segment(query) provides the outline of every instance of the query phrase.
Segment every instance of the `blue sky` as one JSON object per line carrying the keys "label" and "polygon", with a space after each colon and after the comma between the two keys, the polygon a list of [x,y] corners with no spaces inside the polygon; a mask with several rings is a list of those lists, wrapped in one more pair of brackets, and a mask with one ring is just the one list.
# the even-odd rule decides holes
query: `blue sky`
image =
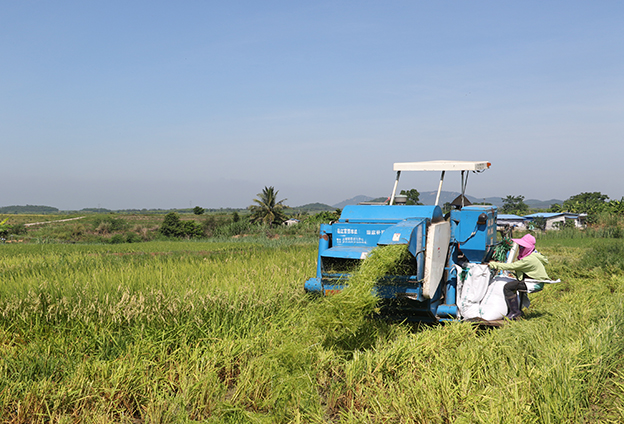
{"label": "blue sky", "polygon": [[[599,191],[619,200],[624,194],[622,171],[624,147],[624,3],[613,1],[413,1],[221,2],[181,1],[0,2],[0,144],[3,160],[0,169],[0,206],[31,204],[54,206],[66,210],[92,207],[127,208],[246,207],[264,186],[274,186],[291,207],[314,202],[333,204],[356,195],[388,196],[394,180],[393,163],[439,159],[491,161],[491,170],[469,178],[468,193],[476,197],[517,195],[544,200],[569,197],[585,191]],[[404,173],[399,189],[436,190],[438,174]],[[459,191],[459,176],[449,175],[443,189]]]}

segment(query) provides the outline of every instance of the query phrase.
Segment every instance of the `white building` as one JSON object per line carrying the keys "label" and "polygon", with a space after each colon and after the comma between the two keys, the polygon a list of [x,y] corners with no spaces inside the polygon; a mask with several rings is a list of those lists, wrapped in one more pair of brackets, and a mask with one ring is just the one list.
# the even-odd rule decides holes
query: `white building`
{"label": "white building", "polygon": [[565,212],[560,212],[558,213],[537,213],[525,216],[528,220],[532,221],[536,218],[544,218],[546,221],[545,230],[550,230],[563,228],[566,224],[571,222],[577,228],[585,228],[585,219],[588,214],[577,214]]}
{"label": "white building", "polygon": [[524,217],[512,214],[497,214],[497,226],[499,230],[505,227],[510,227],[514,229],[522,230],[526,230],[528,226],[526,226],[528,219]]}

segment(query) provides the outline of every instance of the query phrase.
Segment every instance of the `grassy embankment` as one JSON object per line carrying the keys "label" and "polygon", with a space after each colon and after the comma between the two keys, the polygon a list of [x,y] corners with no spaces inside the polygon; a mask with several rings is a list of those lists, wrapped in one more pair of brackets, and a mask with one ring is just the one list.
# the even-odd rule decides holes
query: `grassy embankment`
{"label": "grassy embankment", "polygon": [[[6,237],[6,243],[36,243],[41,244],[58,243],[133,243],[158,240],[163,241],[168,239],[158,232],[166,214],[145,213],[141,214],[88,213],[84,214],[33,215],[29,214],[0,214],[0,223],[6,218],[14,230]],[[234,236],[240,237],[255,236],[301,236],[313,240],[318,235],[318,221],[310,220],[295,226],[270,227],[250,223],[248,214],[209,213],[204,215],[184,214],[179,215],[181,221],[193,221],[201,226],[203,238],[227,240]]]}
{"label": "grassy embankment", "polygon": [[302,282],[315,273],[316,245],[292,239],[257,239],[255,243],[159,242],[113,245],[3,245],[0,266],[0,422],[14,423],[47,422],[160,422],[439,422],[622,422],[624,418],[624,341],[621,334],[624,323],[624,248],[623,240],[539,240],[540,250],[550,258],[549,273],[564,280],[532,296],[532,308],[525,319],[494,330],[480,331],[466,323],[417,328],[375,320],[349,327],[349,314],[344,319],[348,344],[337,328],[320,318],[332,308],[323,301],[303,295]]}

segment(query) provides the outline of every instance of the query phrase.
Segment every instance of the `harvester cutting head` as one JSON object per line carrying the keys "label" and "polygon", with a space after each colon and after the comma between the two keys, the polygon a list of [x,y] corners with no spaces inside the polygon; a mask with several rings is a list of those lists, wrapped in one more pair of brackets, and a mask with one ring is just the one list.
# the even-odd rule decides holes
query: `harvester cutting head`
{"label": "harvester cutting head", "polygon": [[[396,179],[388,205],[353,205],[344,207],[338,223],[321,224],[317,264],[317,275],[304,283],[306,291],[328,295],[343,289],[347,285],[350,275],[375,247],[396,244],[406,245],[410,253],[396,269],[402,270],[396,275],[388,275],[377,281],[375,292],[384,301],[382,310],[388,318],[404,320],[435,322],[441,319],[454,319],[457,315],[455,297],[456,277],[453,265],[461,260],[481,262],[496,241],[496,208],[492,206],[467,206],[463,203],[443,217],[442,209],[437,205],[446,171],[461,171],[462,181],[461,199],[465,199],[466,178],[465,171],[481,172],[491,165],[487,162],[433,161],[431,162],[395,163]],[[435,205],[395,205],[394,201],[401,172],[409,170],[434,170],[442,173]]]}

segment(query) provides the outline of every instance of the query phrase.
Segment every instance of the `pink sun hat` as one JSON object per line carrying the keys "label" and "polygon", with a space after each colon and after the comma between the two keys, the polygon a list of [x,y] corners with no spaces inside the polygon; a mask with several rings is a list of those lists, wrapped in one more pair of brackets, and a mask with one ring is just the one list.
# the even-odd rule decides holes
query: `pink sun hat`
{"label": "pink sun hat", "polygon": [[526,235],[519,239],[512,239],[512,241],[516,243],[520,246],[524,248],[520,252],[518,256],[519,260],[524,258],[531,254],[535,250],[536,238],[530,234],[526,234]]}
{"label": "pink sun hat", "polygon": [[535,247],[536,241],[535,237],[534,236],[530,234],[526,234],[526,235],[519,239],[512,239],[512,241],[523,247],[531,249]]}

